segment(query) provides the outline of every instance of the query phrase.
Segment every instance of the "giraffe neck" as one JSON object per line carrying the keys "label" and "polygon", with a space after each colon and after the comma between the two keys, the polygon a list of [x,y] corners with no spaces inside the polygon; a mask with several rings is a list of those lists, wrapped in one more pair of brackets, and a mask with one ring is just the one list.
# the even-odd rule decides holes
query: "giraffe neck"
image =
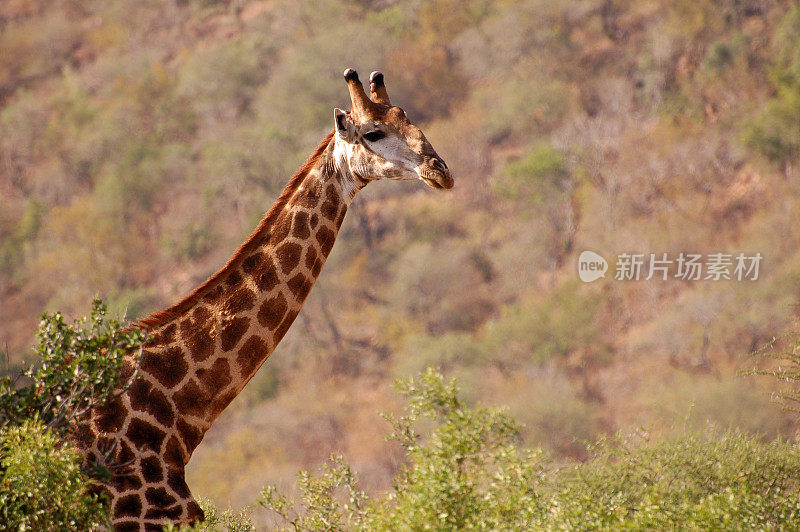
{"label": "giraffe neck", "polygon": [[[227,265],[180,303],[138,322],[151,335],[139,362],[140,373],[128,389],[108,403],[94,408],[77,439],[86,452],[87,463],[109,463],[113,475],[96,486],[110,497],[114,530],[139,530],[157,528],[168,522],[192,522],[203,517],[202,510],[192,497],[184,477],[184,466],[214,420],[243,388],[284,336],[299,311],[330,252],[350,201],[365,184],[342,159],[346,154],[331,133],[293,178],[252,235],[237,251]],[[121,377],[126,382],[134,372],[133,356],[127,358]]]}
{"label": "giraffe neck", "polygon": [[187,461],[214,420],[240,392],[282,339],[297,315],[331,250],[349,204],[365,182],[354,175],[342,160],[334,138],[330,137],[316,160],[309,162],[287,186],[275,207],[223,270],[193,295],[193,302],[151,330],[153,341],[141,363],[141,373],[169,397],[176,411],[175,427],[181,436],[183,461]]}

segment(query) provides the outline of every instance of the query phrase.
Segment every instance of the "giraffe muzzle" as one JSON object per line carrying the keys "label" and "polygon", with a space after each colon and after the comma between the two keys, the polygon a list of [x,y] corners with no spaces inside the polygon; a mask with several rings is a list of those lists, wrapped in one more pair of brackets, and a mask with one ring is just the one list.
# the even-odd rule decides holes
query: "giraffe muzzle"
{"label": "giraffe muzzle", "polygon": [[435,157],[431,157],[422,165],[418,168],[418,172],[420,179],[433,188],[440,189],[451,189],[454,184],[450,171],[442,160]]}

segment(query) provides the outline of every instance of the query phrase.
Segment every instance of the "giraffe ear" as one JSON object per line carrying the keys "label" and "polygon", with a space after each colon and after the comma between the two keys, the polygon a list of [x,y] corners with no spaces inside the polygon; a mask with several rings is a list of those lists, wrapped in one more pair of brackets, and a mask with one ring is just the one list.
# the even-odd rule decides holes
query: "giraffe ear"
{"label": "giraffe ear", "polygon": [[347,113],[339,108],[334,108],[335,131],[342,139],[350,139],[354,137],[355,131],[355,127],[351,120],[348,118]]}

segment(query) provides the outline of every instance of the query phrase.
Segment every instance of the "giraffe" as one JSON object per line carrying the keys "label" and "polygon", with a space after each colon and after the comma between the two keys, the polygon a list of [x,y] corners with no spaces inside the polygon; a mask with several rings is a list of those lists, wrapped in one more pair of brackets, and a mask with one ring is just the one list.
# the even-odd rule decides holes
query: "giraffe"
{"label": "giraffe", "polygon": [[185,481],[184,468],[207,430],[263,364],[291,326],[329,254],[348,207],[357,192],[370,182],[384,179],[421,180],[435,189],[450,189],[454,184],[449,170],[418,127],[410,122],[401,108],[391,105],[381,72],[372,72],[368,97],[354,69],[344,71],[352,106],[349,112],[334,108],[334,128],[296,173],[257,227],[222,269],[178,303],[134,324],[148,332],[149,339],[137,361],[133,354],[125,358],[120,382],[127,382],[139,371],[131,386],[108,403],[93,410],[84,423],[78,439],[89,463],[107,461],[113,465],[110,477],[97,486],[109,496],[114,530],[159,530],[167,523],[192,523],[204,518]]}

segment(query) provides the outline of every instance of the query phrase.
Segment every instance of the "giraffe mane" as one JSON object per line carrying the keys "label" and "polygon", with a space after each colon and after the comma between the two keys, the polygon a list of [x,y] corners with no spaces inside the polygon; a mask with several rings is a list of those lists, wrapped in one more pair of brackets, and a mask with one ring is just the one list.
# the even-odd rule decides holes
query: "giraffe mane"
{"label": "giraffe mane", "polygon": [[194,306],[201,297],[220,282],[248,255],[253,251],[257,244],[258,237],[271,227],[275,222],[279,214],[296,191],[308,173],[316,164],[333,138],[334,131],[331,131],[323,140],[313,153],[291,178],[272,207],[262,219],[257,227],[248,238],[221,269],[210,277],[185,298],[177,303],[159,312],[154,313],[145,318],[138,320],[134,325],[146,330],[151,330],[167,323],[181,315]]}

